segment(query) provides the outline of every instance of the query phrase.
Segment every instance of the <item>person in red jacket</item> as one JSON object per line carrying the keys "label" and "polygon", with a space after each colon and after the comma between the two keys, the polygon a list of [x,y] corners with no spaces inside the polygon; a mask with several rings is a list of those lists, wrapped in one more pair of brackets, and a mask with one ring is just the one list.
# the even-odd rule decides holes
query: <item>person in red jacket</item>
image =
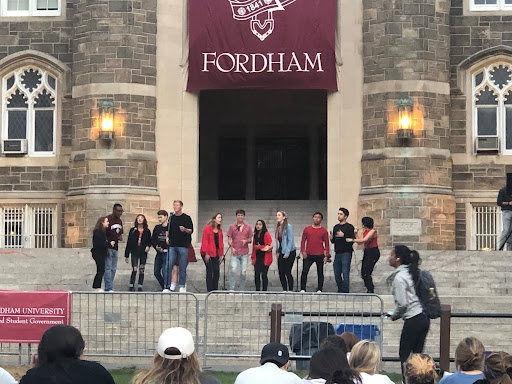
{"label": "person in red jacket", "polygon": [[200,252],[206,267],[206,279],[207,291],[210,292],[214,290],[218,290],[220,264],[222,261],[224,253],[223,234],[221,227],[222,219],[222,215],[218,213],[211,218],[211,219],[205,227],[203,231],[201,247]]}
{"label": "person in red jacket", "polygon": [[268,285],[268,271],[272,261],[272,238],[270,234],[267,230],[265,222],[259,219],[256,223],[254,232],[252,252],[251,256],[252,264],[255,269],[255,283],[256,291],[267,291]]}

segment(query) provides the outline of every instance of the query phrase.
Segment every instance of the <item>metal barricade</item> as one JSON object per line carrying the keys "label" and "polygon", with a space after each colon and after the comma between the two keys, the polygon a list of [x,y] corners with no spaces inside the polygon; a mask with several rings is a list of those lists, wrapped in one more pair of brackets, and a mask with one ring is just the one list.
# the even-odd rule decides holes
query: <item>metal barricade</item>
{"label": "metal barricade", "polygon": [[196,346],[198,342],[198,323],[199,303],[197,297],[190,293],[171,293],[167,294],[146,292],[142,293],[132,292],[118,293],[72,292],[72,325],[80,330],[84,339],[88,356],[139,357],[154,356],[158,339],[164,329],[178,326],[189,329],[195,337]]}
{"label": "metal barricade", "polygon": [[[280,315],[276,316],[275,310],[272,316],[272,322],[279,322],[280,330],[279,335],[272,336],[290,347],[292,359],[308,359],[321,340],[318,334],[324,332],[323,329],[330,329],[326,335],[346,327],[338,325],[348,325],[347,330],[354,329],[353,324],[377,328],[379,335],[378,342],[382,351],[383,303],[379,296],[371,294],[296,293],[278,292],[221,292],[217,291],[207,294],[205,304],[204,349],[205,366],[208,358],[219,357],[259,357],[263,346],[271,340],[271,330],[276,331],[276,324],[271,324],[271,308],[280,305]],[[316,337],[314,331],[303,339],[304,327],[316,329]],[[293,334],[301,335],[298,341]]]}

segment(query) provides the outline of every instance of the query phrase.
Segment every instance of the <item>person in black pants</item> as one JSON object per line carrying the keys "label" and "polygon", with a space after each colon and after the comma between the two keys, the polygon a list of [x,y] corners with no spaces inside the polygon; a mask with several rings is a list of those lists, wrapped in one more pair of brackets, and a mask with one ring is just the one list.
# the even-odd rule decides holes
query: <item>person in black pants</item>
{"label": "person in black pants", "polygon": [[255,226],[251,259],[254,268],[255,276],[255,287],[256,291],[267,291],[268,287],[268,271],[272,261],[272,239],[266,228],[266,223],[262,220],[258,220]]}
{"label": "person in black pants", "polygon": [[277,222],[275,240],[277,249],[278,261],[278,271],[280,280],[283,290],[291,292],[293,291],[294,283],[292,272],[293,265],[296,257],[296,250],[294,242],[293,228],[291,224],[288,223],[288,218],[285,211],[278,211],[276,215]]}
{"label": "person in black pants", "polygon": [[206,267],[206,279],[207,291],[210,292],[218,289],[218,285],[220,272],[220,263],[222,260],[224,252],[223,233],[221,228],[222,220],[222,215],[219,213],[213,216],[205,227],[203,232],[200,252]]}
{"label": "person in black pants", "polygon": [[140,214],[135,218],[134,227],[130,229],[125,252],[125,262],[128,263],[128,259],[131,253],[132,274],[130,280],[129,291],[135,291],[134,286],[137,273],[137,269],[139,270],[138,291],[142,291],[144,278],[145,266],[147,259],[147,253],[149,252],[151,244],[151,233],[148,227],[147,221],[144,215]]}
{"label": "person in black pants", "polygon": [[109,249],[111,245],[108,241],[106,235],[106,229],[109,225],[109,221],[107,217],[100,217],[97,222],[93,230],[93,246],[91,249],[92,256],[96,264],[97,270],[96,274],[93,281],[93,290],[98,292],[102,292],[101,288],[101,284],[105,271],[105,261],[107,257]]}
{"label": "person in black pants", "polygon": [[422,353],[426,337],[428,333],[430,325],[430,319],[424,311],[421,302],[416,294],[415,287],[419,278],[419,271],[420,257],[417,251],[411,250],[406,245],[396,245],[389,256],[389,265],[395,268],[395,271],[388,277],[387,282],[391,287],[396,307],[395,311],[388,314],[393,321],[403,318],[404,322],[400,339],[399,353],[402,369],[402,375],[404,380],[404,365],[411,353]]}
{"label": "person in black pants", "polygon": [[354,242],[358,244],[364,244],[363,257],[361,271],[361,275],[368,293],[374,293],[374,286],[372,276],[373,271],[376,264],[380,257],[380,253],[377,240],[377,233],[374,227],[374,220],[370,217],[362,217],[363,232],[361,236],[359,231],[357,232],[358,238],[352,239],[347,238],[346,242]]}
{"label": "person in black pants", "polygon": [[305,292],[307,284],[307,276],[312,265],[316,263],[318,282],[316,292],[322,292],[323,288],[324,278],[323,267],[329,260],[329,235],[326,229],[321,224],[323,218],[323,214],[319,212],[315,212],[313,216],[313,224],[306,227],[303,231],[301,243],[301,251],[303,259],[303,269],[301,277],[301,292]]}

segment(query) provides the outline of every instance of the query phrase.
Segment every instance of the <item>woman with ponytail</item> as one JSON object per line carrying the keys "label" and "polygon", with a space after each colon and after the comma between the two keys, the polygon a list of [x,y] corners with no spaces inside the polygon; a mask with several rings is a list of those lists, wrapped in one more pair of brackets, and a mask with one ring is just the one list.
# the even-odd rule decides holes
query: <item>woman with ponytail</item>
{"label": "woman with ponytail", "polygon": [[484,372],[485,378],[492,384],[512,384],[512,355],[502,351],[492,353],[485,359]]}
{"label": "woman with ponytail", "polygon": [[467,337],[462,340],[457,347],[455,353],[455,360],[457,371],[451,375],[446,376],[441,379],[440,384],[472,384],[476,381],[484,378],[482,370],[484,361],[484,353],[485,349],[482,343],[477,339],[473,337]]}
{"label": "woman with ponytail", "polygon": [[411,250],[405,245],[396,245],[391,252],[388,262],[395,270],[387,279],[388,284],[391,288],[396,306],[396,310],[389,315],[393,321],[403,318],[404,322],[400,340],[399,353],[402,369],[402,376],[404,376],[404,364],[412,353],[422,353],[425,341],[430,325],[430,318],[424,313],[422,305],[415,291],[415,286],[419,278],[419,265],[421,261],[420,257],[417,251]]}

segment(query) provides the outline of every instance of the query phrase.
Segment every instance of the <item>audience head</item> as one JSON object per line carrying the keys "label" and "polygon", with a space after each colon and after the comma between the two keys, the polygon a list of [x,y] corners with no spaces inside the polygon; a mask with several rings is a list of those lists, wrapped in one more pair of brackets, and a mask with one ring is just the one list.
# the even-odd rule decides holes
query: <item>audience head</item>
{"label": "audience head", "polygon": [[320,348],[336,348],[342,350],[345,355],[348,351],[347,346],[344,340],[338,335],[330,335],[321,342]]}
{"label": "audience head", "polygon": [[433,359],[429,355],[423,354],[412,354],[409,358],[405,364],[405,376],[407,384],[434,384],[437,377],[437,372],[435,364]]}
{"label": "audience head", "polygon": [[65,359],[79,359],[84,351],[85,343],[79,330],[69,325],[57,325],[48,329],[43,335],[38,347],[38,351],[37,366],[40,367],[49,365]]}
{"label": "audience head", "polygon": [[351,332],[343,332],[340,336],[344,341],[346,345],[348,353],[349,352],[351,352],[354,346],[359,340],[355,334]]}
{"label": "audience head", "polygon": [[359,373],[366,373],[372,375],[377,373],[380,360],[380,351],[378,346],[375,342],[368,340],[362,340],[356,344],[352,349],[350,357],[350,365],[352,369]]}
{"label": "audience head", "polygon": [[285,370],[289,364],[289,353],[288,348],[284,345],[280,343],[276,342],[272,342],[265,345],[261,352],[260,364],[263,365],[266,363],[270,362]]}
{"label": "audience head", "polygon": [[487,380],[488,380],[493,384],[512,384],[512,355],[502,351],[497,352],[493,352],[485,359],[484,374]]}
{"label": "audience head", "polygon": [[339,348],[326,347],[328,348],[322,348],[315,352],[311,358],[308,379],[324,379],[328,381],[332,380],[334,372],[342,370],[344,372],[344,376],[353,378],[358,375],[351,370],[347,361],[346,354]]}
{"label": "audience head", "polygon": [[467,337],[462,340],[457,347],[455,353],[455,359],[456,367],[461,371],[483,370],[484,354],[485,350],[483,344],[479,340],[474,337]]}
{"label": "audience head", "polygon": [[139,373],[133,380],[133,384],[167,383],[172,383],[195,384],[199,383],[200,364],[196,353],[192,334],[186,329],[177,327],[164,330],[159,339],[153,365],[149,370]]}

